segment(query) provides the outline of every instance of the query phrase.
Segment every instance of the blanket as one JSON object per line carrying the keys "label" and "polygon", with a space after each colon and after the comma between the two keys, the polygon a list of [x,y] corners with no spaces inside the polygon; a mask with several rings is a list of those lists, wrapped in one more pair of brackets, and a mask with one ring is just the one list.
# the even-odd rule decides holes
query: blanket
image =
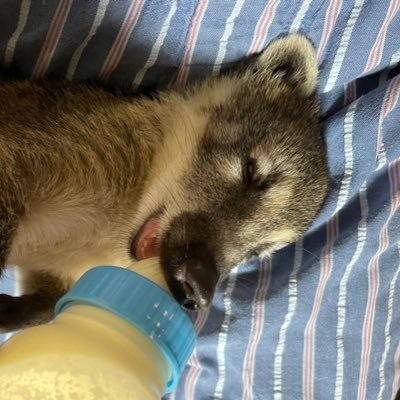
{"label": "blanket", "polygon": [[[295,31],[305,33],[317,47],[320,70],[319,88],[324,139],[328,149],[330,180],[328,197],[316,220],[301,240],[278,251],[269,259],[253,261],[235,268],[219,289],[211,308],[192,316],[198,335],[197,345],[176,391],[169,396],[169,400],[260,400],[393,399],[399,386],[400,366],[400,102],[400,0],[89,0],[0,0],[0,66],[26,78],[39,79],[43,77],[77,80],[96,80],[106,86],[120,89],[130,94],[189,82],[225,69],[247,55],[261,51],[277,36]],[[0,291],[14,292],[11,270],[0,283]]]}

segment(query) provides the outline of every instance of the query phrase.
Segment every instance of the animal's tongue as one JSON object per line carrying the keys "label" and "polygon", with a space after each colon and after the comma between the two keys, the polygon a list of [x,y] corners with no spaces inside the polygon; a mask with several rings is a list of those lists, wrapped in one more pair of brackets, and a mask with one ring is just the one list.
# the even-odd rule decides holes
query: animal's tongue
{"label": "animal's tongue", "polygon": [[140,235],[136,242],[136,246],[135,253],[137,259],[141,260],[157,256],[159,256],[159,249],[157,243],[157,233],[160,223],[160,217],[153,217],[148,220],[145,224],[141,231]]}

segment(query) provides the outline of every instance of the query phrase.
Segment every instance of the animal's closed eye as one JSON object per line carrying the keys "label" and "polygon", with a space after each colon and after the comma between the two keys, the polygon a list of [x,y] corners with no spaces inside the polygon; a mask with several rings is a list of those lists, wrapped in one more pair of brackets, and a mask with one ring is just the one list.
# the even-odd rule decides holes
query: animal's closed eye
{"label": "animal's closed eye", "polygon": [[264,191],[270,188],[277,180],[279,174],[273,173],[266,175],[264,175],[258,171],[257,165],[257,161],[253,158],[249,157],[245,162],[243,168],[243,182],[246,189],[253,189],[261,191]]}
{"label": "animal's closed eye", "polygon": [[251,158],[247,159],[243,169],[243,175],[244,182],[246,185],[250,185],[254,180],[257,166],[256,164],[256,160],[254,158]]}

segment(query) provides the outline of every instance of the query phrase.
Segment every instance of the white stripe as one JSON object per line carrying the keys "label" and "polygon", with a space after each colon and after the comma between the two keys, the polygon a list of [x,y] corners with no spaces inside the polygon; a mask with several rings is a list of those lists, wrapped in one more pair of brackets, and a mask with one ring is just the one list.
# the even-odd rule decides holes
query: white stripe
{"label": "white stripe", "polygon": [[280,329],[278,342],[274,357],[274,383],[273,388],[274,396],[274,400],[282,400],[282,361],[285,348],[286,335],[297,306],[297,274],[302,263],[303,241],[301,240],[295,244],[294,266],[289,278],[288,291],[288,310],[283,323]]}
{"label": "white stripe", "polygon": [[394,400],[397,393],[399,389],[400,365],[400,341],[399,341],[396,349],[393,362],[394,366],[394,375],[392,385],[392,394],[391,398]]}
{"label": "white stripe", "polygon": [[219,49],[213,68],[213,74],[216,75],[220,72],[222,62],[224,61],[228,42],[231,35],[233,31],[235,20],[239,14],[246,0],[237,0],[237,1],[230,16],[228,18],[225,25],[225,29],[222,37],[220,41]]}
{"label": "white stripe", "polygon": [[154,43],[149,57],[142,69],[138,72],[133,80],[132,85],[132,89],[135,90],[139,87],[146,73],[150,68],[154,66],[158,58],[160,51],[165,39],[169,29],[171,21],[177,10],[177,0],[174,0],[172,4],[171,8],[163,24],[159,34],[155,42]]}
{"label": "white stripe", "polygon": [[378,164],[376,168],[377,171],[387,164],[387,160],[385,148],[383,140],[383,137],[382,140],[380,144],[380,147],[379,152],[377,158]]}
{"label": "white stripe", "polygon": [[242,385],[243,389],[242,396],[242,400],[254,400],[254,373],[257,355],[257,348],[262,337],[264,327],[266,302],[265,297],[268,292],[271,279],[272,264],[270,258],[263,259],[265,260],[260,260],[261,266],[259,273],[258,281],[256,289],[254,293],[254,298],[252,302],[252,308],[251,325],[249,338],[242,367]]}
{"label": "white stripe", "polygon": [[356,23],[362,8],[365,0],[356,0],[350,16],[346,26],[343,33],[339,47],[334,59],[332,67],[329,73],[327,82],[322,92],[328,92],[333,88],[336,83],[339,73],[340,72],[347,49],[353,29]]}
{"label": "white stripe", "polygon": [[[217,353],[218,379],[214,394],[214,399],[222,399],[226,373],[225,356],[225,352],[229,328],[231,320],[232,310],[232,295],[236,282],[238,268],[235,268],[230,274],[226,290],[224,294],[224,305],[225,313],[224,318],[218,337]],[[219,50],[214,64],[212,74],[217,75],[220,71],[221,65],[225,57],[227,45],[230,37],[233,31],[235,20],[239,14],[244,4],[245,0],[238,0],[235,5],[230,15],[227,19],[223,35],[220,41]]]}
{"label": "white stripe", "polygon": [[303,0],[300,8],[291,26],[290,31],[290,32],[294,32],[298,31],[303,20],[307,12],[308,11],[313,0]]}
{"label": "white stripe", "polygon": [[218,379],[214,394],[214,399],[222,399],[222,395],[224,387],[225,381],[226,370],[225,359],[225,352],[227,340],[228,333],[230,325],[232,313],[232,295],[237,279],[238,269],[237,267],[231,271],[228,282],[226,290],[224,294],[224,302],[225,314],[223,322],[218,335],[217,355],[218,375]]}
{"label": "white stripe", "polygon": [[[222,399],[222,395],[224,387],[226,371],[225,360],[225,351],[229,327],[231,319],[231,313],[232,293],[236,283],[238,267],[236,267],[229,277],[228,285],[224,297],[224,304],[225,312],[224,319],[218,338],[217,352],[218,372],[219,374],[217,383],[214,394],[214,399]],[[219,49],[213,68],[213,74],[219,73],[221,65],[225,57],[227,45],[234,28],[235,19],[239,15],[245,1],[246,0],[238,0],[226,22],[224,33],[220,41]],[[251,334],[253,333],[254,313],[254,306],[253,309]],[[260,21],[262,20],[258,20],[257,28]],[[254,41],[256,36],[254,36],[252,44]],[[271,16],[271,20],[275,16]],[[254,303],[257,301],[254,298]],[[253,44],[251,46],[252,49]]]}
{"label": "white stripe", "polygon": [[16,45],[19,38],[25,27],[28,17],[31,5],[31,0],[22,0],[21,7],[17,27],[15,31],[9,40],[5,52],[5,66],[9,66],[12,63],[14,56]]}
{"label": "white stripe", "polygon": [[357,263],[366,243],[367,229],[368,203],[366,189],[366,182],[364,182],[360,189],[359,194],[361,213],[361,219],[358,225],[357,236],[357,246],[350,262],[347,266],[340,282],[339,289],[337,324],[336,336],[337,340],[337,361],[335,387],[335,400],[341,400],[343,395],[344,373],[344,361],[345,357],[344,350],[344,329],[346,320],[347,286],[348,280],[355,264]]}
{"label": "white stripe", "polygon": [[85,39],[75,51],[71,59],[67,70],[66,79],[72,80],[76,70],[78,64],[82,54],[89,42],[96,33],[97,29],[101,24],[105,14],[107,7],[109,3],[109,0],[100,0],[93,23],[89,32]]}
{"label": "white stripe", "polygon": [[[382,400],[383,390],[384,392],[386,382],[385,381],[384,369],[387,357],[391,343],[391,334],[390,329],[392,321],[393,311],[394,296],[395,288],[400,271],[400,266],[399,264],[396,270],[390,283],[389,290],[388,308],[387,317],[385,328],[385,344],[380,366],[379,367],[380,389],[377,400]],[[398,244],[398,251],[400,256],[400,241]]]}
{"label": "white stripe", "polygon": [[353,127],[355,111],[357,106],[357,100],[349,106],[344,119],[344,147],[345,165],[344,174],[339,191],[337,204],[335,212],[336,213],[344,206],[347,200],[349,192],[350,185],[353,174],[353,152],[352,143]]}

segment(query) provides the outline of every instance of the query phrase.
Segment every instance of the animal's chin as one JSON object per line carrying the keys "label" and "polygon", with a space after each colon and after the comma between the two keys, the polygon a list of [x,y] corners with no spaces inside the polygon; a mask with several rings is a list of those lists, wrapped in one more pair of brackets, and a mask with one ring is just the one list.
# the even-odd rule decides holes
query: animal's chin
{"label": "animal's chin", "polygon": [[131,251],[133,256],[138,260],[143,260],[148,258],[155,257],[160,255],[160,251],[158,239],[159,235],[159,230],[162,212],[158,212],[147,219],[139,230],[131,244]]}

